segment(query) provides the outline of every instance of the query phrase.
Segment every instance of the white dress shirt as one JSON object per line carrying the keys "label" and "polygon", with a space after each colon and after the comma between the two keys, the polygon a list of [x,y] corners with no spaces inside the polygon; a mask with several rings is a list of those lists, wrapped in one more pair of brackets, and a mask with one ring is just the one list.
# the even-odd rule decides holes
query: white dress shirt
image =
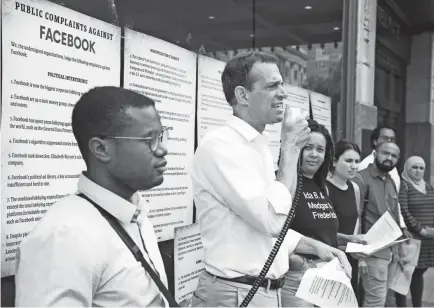
{"label": "white dress shirt", "polygon": [[[273,160],[265,134],[261,134],[248,124],[233,115],[225,125],[207,134],[202,140],[196,151],[191,172],[194,190],[194,199],[197,210],[197,218],[200,225],[205,254],[203,262],[207,271],[217,276],[231,278],[247,275],[258,276],[280,232],[291,206],[292,198],[287,188],[275,179]],[[302,236],[293,230],[289,230],[284,242],[266,277],[271,278],[279,278],[289,270],[289,256],[294,250]]]}
{"label": "white dress shirt", "polygon": [[[374,155],[375,149],[371,154],[363,159],[359,165],[359,171],[367,168],[369,165],[374,163],[375,157],[374,159]],[[396,168],[393,168],[389,173],[389,174],[394,182],[396,187],[397,193],[399,193],[400,187],[400,177]],[[400,227],[402,228],[406,228],[406,226],[401,212],[401,208],[399,202],[398,203],[398,209],[399,213]]]}
{"label": "white dress shirt", "polygon": [[[86,200],[76,195],[72,195],[62,199],[52,206],[42,219],[22,242],[17,254],[16,293],[16,306],[80,306],[84,307],[97,306],[137,306],[146,307],[151,306],[168,307],[157,286],[118,235],[96,208]],[[159,274],[163,283],[167,285],[166,274],[153,227],[147,216],[148,209],[145,201],[136,192],[129,202],[93,182],[82,174],[78,182],[78,190],[84,194],[119,220],[122,225],[141,250],[144,256]],[[137,217],[147,251],[143,247],[137,223],[132,221],[133,217]]]}

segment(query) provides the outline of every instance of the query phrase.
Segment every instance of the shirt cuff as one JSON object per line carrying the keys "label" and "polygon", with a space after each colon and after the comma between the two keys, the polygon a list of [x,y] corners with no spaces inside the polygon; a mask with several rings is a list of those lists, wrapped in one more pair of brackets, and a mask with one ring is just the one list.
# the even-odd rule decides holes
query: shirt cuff
{"label": "shirt cuff", "polygon": [[268,200],[270,204],[274,209],[275,213],[288,215],[289,211],[292,206],[292,197],[286,186],[281,183],[275,180],[272,184],[267,187],[265,194],[266,199]]}
{"label": "shirt cuff", "polygon": [[406,224],[405,223],[402,215],[400,211],[399,216],[400,229],[401,228],[407,228]]}
{"label": "shirt cuff", "polygon": [[288,250],[288,254],[290,255],[294,253],[297,246],[298,246],[299,242],[303,236],[303,235],[291,229],[289,229],[285,238],[285,240]]}

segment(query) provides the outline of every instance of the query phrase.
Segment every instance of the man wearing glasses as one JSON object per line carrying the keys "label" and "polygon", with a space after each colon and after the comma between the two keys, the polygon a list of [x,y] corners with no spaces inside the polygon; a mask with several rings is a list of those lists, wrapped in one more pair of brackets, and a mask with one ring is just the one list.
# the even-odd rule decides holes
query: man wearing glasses
{"label": "man wearing glasses", "polygon": [[[394,142],[387,141],[377,143],[374,155],[374,163],[358,173],[354,180],[359,186],[365,201],[362,206],[362,234],[367,233],[383,214],[387,211],[396,222],[399,223],[399,211],[398,194],[393,182],[389,173],[396,165],[400,156],[400,149]],[[365,259],[359,261],[359,271],[363,285],[364,294],[362,302],[362,307],[384,307],[386,301],[388,289],[395,273],[398,262],[404,265],[407,261],[402,246],[398,244],[383,249],[373,254]]]}
{"label": "man wearing glasses", "polygon": [[[359,166],[359,171],[366,169],[372,164],[374,164],[375,158],[375,152],[377,147],[381,144],[387,142],[391,142],[396,144],[396,134],[393,128],[386,126],[377,126],[372,133],[370,138],[371,140],[371,146],[373,150],[371,154],[362,160]],[[398,201],[397,203],[398,212],[399,218],[399,225],[402,231],[404,236],[408,238],[412,238],[411,234],[408,230],[404,221],[401,211],[401,207]],[[396,167],[393,167],[388,173],[394,184],[396,191],[397,196],[400,188],[400,177]],[[394,299],[393,293],[390,289],[387,295],[386,306],[396,306]],[[363,261],[359,262],[359,267],[367,264]]]}
{"label": "man wearing glasses", "polygon": [[52,206],[45,216],[23,241],[17,254],[16,295],[16,306],[144,306],[168,306],[155,282],[136,259],[99,210],[98,206],[113,216],[132,239],[144,258],[162,282],[167,287],[167,278],[152,224],[147,217],[148,205],[141,197],[139,191],[150,189],[161,184],[167,163],[165,157],[167,150],[163,144],[168,137],[168,130],[163,128],[153,100],[129,90],[113,87],[98,87],[90,90],[81,97],[73,109],[72,120],[73,132],[87,167],[78,180],[78,192],[62,199]]}
{"label": "man wearing glasses", "polygon": [[[359,171],[366,169],[369,165],[374,163],[375,159],[374,152],[378,145],[385,142],[389,142],[396,143],[396,134],[393,128],[386,126],[379,126],[375,128],[371,135],[371,146],[373,150],[371,154],[362,160],[359,166]],[[397,193],[399,193],[400,185],[400,177],[395,166],[389,173],[389,174],[395,185]],[[399,223],[402,230],[405,236],[412,239],[411,233],[407,230],[401,211],[400,205],[398,202]]]}

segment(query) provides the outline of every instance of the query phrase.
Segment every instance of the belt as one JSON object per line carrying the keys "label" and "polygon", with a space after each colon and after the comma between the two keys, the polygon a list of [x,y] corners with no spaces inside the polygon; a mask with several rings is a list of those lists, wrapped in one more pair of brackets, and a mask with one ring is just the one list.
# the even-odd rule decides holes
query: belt
{"label": "belt", "polygon": [[[269,279],[265,278],[260,285],[260,287],[262,287],[274,290],[274,289],[278,289],[283,287],[285,282],[285,278],[283,275],[283,277],[276,279]],[[214,275],[208,272],[207,272],[209,275],[214,276],[219,279],[238,283],[250,285],[253,285],[257,277],[245,276],[234,278],[226,278]]]}

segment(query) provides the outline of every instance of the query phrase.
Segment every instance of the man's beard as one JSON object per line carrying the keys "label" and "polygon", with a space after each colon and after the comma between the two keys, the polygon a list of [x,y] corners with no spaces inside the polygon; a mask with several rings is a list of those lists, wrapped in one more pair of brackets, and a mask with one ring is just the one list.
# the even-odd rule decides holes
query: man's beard
{"label": "man's beard", "polygon": [[[377,158],[375,161],[375,163],[376,165],[379,170],[383,172],[390,172],[395,166],[392,161],[388,160],[383,161],[383,163],[380,163]],[[390,162],[390,164],[383,164],[386,162]]]}

